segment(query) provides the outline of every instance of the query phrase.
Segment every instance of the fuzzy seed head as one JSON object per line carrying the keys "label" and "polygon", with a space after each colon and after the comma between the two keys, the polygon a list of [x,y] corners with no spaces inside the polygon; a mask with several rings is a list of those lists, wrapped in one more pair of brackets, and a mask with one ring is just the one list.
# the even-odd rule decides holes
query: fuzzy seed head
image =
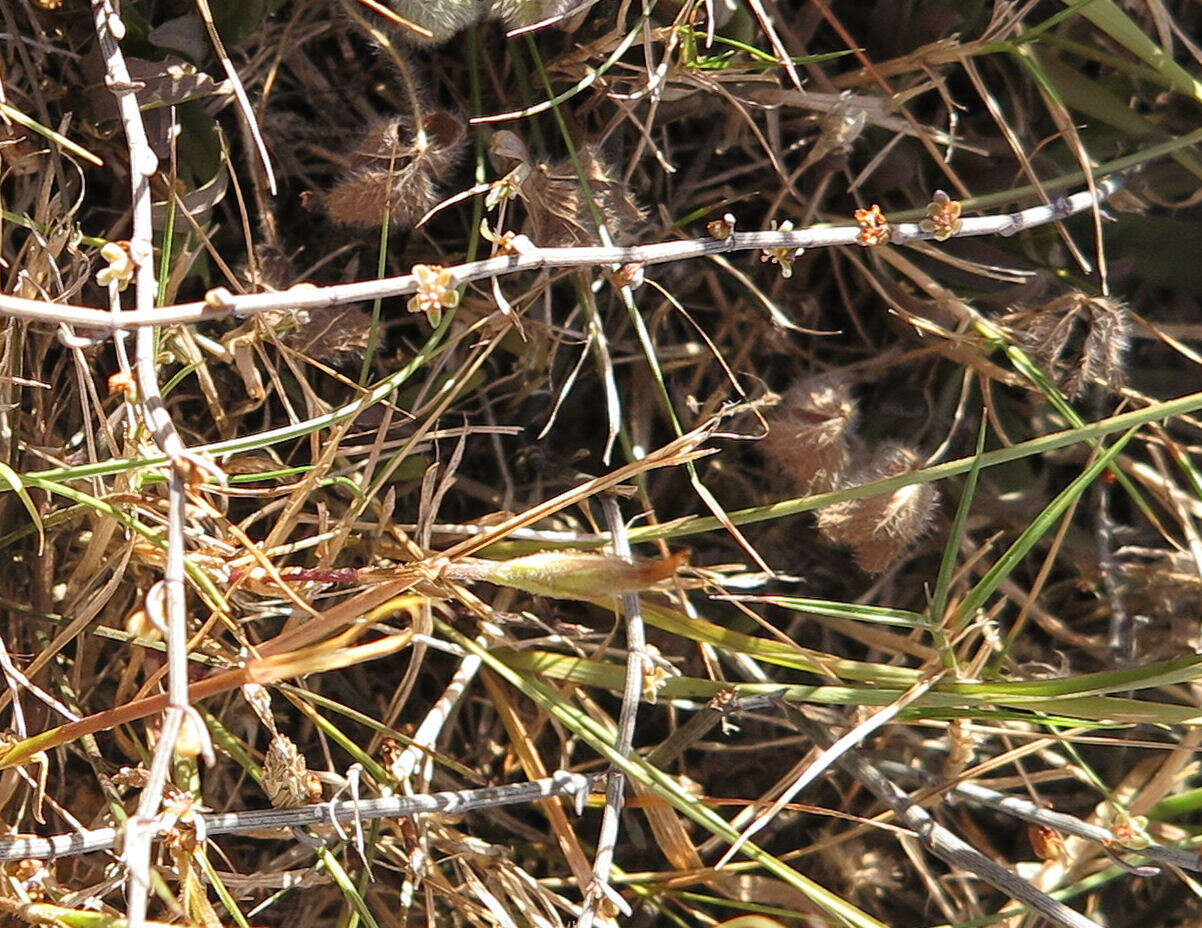
{"label": "fuzzy seed head", "polygon": [[398,31],[400,36],[413,44],[426,45],[441,45],[469,25],[481,19],[487,12],[488,4],[482,0],[386,0],[388,6],[402,18],[429,31],[432,35],[428,37],[411,29],[401,27]]}
{"label": "fuzzy seed head", "polygon": [[543,21],[568,14],[579,4],[579,0],[492,0],[488,4],[491,16],[502,20],[508,28],[512,29],[530,26]]}
{"label": "fuzzy seed head", "polygon": [[857,415],[857,405],[847,381],[834,375],[815,375],[799,382],[790,389],[769,419],[769,434],[758,444],[765,457],[799,489],[804,491],[832,489],[847,468]]}
{"label": "fuzzy seed head", "polygon": [[[825,507],[818,512],[818,528],[830,541],[852,548],[856,563],[867,573],[882,573],[927,529],[937,504],[938,492],[928,484],[916,484],[872,497],[852,500]],[[914,471],[921,464],[918,456],[911,450],[896,444],[888,444],[879,449],[867,467],[849,481],[849,485],[861,485]]]}

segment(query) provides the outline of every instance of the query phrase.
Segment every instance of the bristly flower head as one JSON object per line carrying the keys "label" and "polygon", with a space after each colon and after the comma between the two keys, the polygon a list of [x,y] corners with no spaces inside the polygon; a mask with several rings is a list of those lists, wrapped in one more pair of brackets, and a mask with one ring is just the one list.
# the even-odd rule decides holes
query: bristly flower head
{"label": "bristly flower head", "polygon": [[833,488],[848,465],[858,409],[848,382],[838,376],[826,374],[808,377],[794,385],[769,417],[769,432],[758,444],[764,455],[801,491],[825,491]]}
{"label": "bristly flower head", "polygon": [[[894,563],[925,531],[933,516],[938,499],[938,492],[930,484],[916,484],[867,498],[850,500],[825,507],[818,512],[818,528],[830,541],[851,547],[857,564],[867,573],[881,573]],[[847,481],[847,485],[860,485],[912,472],[919,467],[920,460],[913,451],[897,444],[886,444],[879,449],[867,467]]]}
{"label": "bristly flower head", "polygon": [[[1057,299],[1035,310],[1015,313],[1005,319],[1034,359],[1043,366],[1070,397],[1078,396],[1089,382],[1101,383],[1115,391],[1125,385],[1125,355],[1128,344],[1130,324],[1128,311],[1121,302],[1108,298],[1073,293]],[[1070,343],[1081,345],[1076,351],[1070,350]]]}
{"label": "bristly flower head", "polygon": [[918,224],[924,232],[931,233],[936,241],[944,241],[961,231],[963,224],[961,217],[961,204],[951,199],[945,191],[937,189],[926,209],[926,217]]}
{"label": "bristly flower head", "polygon": [[873,204],[869,209],[855,209],[854,218],[861,230],[857,238],[859,244],[866,247],[881,245],[887,243],[891,237],[891,228],[886,217],[878,204]]}

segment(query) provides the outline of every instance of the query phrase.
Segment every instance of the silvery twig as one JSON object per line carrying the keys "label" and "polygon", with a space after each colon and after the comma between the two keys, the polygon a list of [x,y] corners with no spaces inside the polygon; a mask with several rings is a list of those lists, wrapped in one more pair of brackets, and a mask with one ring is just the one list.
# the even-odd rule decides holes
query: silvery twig
{"label": "silvery twig", "polygon": [[[591,928],[596,918],[598,905],[604,898],[612,901],[627,915],[631,914],[627,905],[610,885],[614,852],[618,835],[626,781],[625,775],[615,767],[608,774],[606,798],[594,861],[593,882],[586,890],[577,928]],[[626,622],[627,646],[625,677],[615,750],[625,758],[631,754],[638,707],[641,700],[647,663],[645,631],[638,593],[625,593],[622,598]],[[625,524],[617,501],[612,495],[605,495],[601,501],[612,540],[614,555],[629,560],[632,555]]]}
{"label": "silvery twig", "polygon": [[[156,333],[153,327],[143,326],[136,331],[134,368],[144,420],[157,445],[169,459],[167,546],[163,580],[157,589],[162,595],[162,613],[168,656],[168,709],[165,713],[149,775],[136,811],[127,822],[124,856],[128,876],[127,915],[129,928],[141,928],[145,924],[150,884],[151,845],[177,739],[188,713],[187,631],[184,577],[185,559],[186,476],[195,465],[207,466],[188,453],[168,412],[158,383]],[[109,0],[93,0],[92,8],[95,30],[105,66],[106,84],[115,97],[129,152],[132,227],[127,249],[134,266],[135,312],[152,316],[158,288],[154,260],[151,179],[158,169],[158,160],[149,144],[136,94],[139,85],[132,80],[119,44],[126,28]],[[147,599],[148,615],[158,607],[153,592]],[[123,313],[109,312],[110,320],[121,320]]]}
{"label": "silvery twig", "polygon": [[[1043,892],[1001,864],[977,850],[949,829],[939,824],[928,811],[915,802],[877,767],[856,752],[842,754],[837,763],[894,812],[901,823],[911,830],[926,850],[952,867],[970,873],[1053,922],[1066,928],[1100,928],[1098,923]],[[791,712],[790,716],[797,728],[822,747],[828,747],[834,740],[827,729],[797,712]]]}

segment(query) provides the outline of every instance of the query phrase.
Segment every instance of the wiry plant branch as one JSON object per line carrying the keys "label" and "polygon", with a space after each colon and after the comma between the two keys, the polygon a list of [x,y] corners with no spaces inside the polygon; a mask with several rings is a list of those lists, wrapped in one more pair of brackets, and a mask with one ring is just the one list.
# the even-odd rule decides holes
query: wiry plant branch
{"label": "wiry plant branch", "polygon": [[[101,310],[0,295],[0,313],[19,318],[56,323],[61,322],[104,331],[159,325],[191,324],[232,316],[242,317],[267,312],[326,308],[415,293],[420,285],[414,273],[388,278],[320,287],[295,287],[286,291],[236,295],[221,287],[210,291],[205,301],[127,312],[118,320]],[[519,252],[449,267],[448,287],[456,288],[472,282],[533,270],[635,264],[649,266],[741,251],[809,248],[858,245],[861,227],[818,225],[794,231],[734,232],[728,239],[698,238],[632,246],[526,247]],[[1097,184],[1097,196],[1085,190],[1056,200],[1052,203],[1014,212],[963,219],[956,237],[995,235],[1008,236],[1081,213],[1107,200],[1124,185],[1123,175],[1114,175]],[[891,244],[933,240],[936,234],[924,231],[917,222],[903,222],[890,225]]]}
{"label": "wiry plant branch", "polygon": [[[894,812],[900,821],[913,832],[927,851],[951,866],[968,872],[1024,904],[1051,921],[1066,928],[1100,928],[1098,923],[1044,893],[1002,865],[982,853],[936,821],[928,811],[910,799],[906,793],[871,763],[854,752],[842,754],[837,763]],[[833,740],[825,728],[797,712],[790,712],[795,725],[818,745],[828,747]]]}
{"label": "wiry plant branch", "polygon": [[[128,873],[127,914],[129,928],[140,928],[145,924],[150,883],[149,870],[154,828],[188,702],[186,601],[184,584],[186,495],[185,472],[193,466],[163,400],[158,381],[156,358],[156,330],[151,327],[141,327],[135,338],[135,370],[144,417],[157,445],[169,458],[167,553],[161,590],[168,655],[168,703],[149,775],[135,815],[127,822],[124,858]],[[132,224],[129,251],[135,266],[135,303],[137,313],[153,313],[157,289],[154,257],[152,206],[150,180],[159,165],[149,143],[137,101],[136,90],[119,45],[125,27],[108,0],[94,0],[93,11],[94,24],[106,69],[106,83],[116,99],[129,153]],[[148,613],[160,608],[153,591],[147,602]]]}
{"label": "wiry plant branch", "polygon": [[[553,796],[586,797],[600,779],[559,769],[547,777],[521,783],[473,789],[352,801],[346,800],[287,808],[262,809],[220,814],[195,813],[196,827],[209,837],[224,834],[241,834],[272,829],[301,827],[428,814],[459,814],[500,806],[536,802]],[[104,828],[44,837],[22,836],[0,839],[0,863],[30,858],[44,859],[84,854],[111,849],[118,841],[118,829]]]}
{"label": "wiry plant branch", "polygon": [[[962,782],[951,786],[946,792],[949,797],[994,810],[1025,821],[1114,848],[1120,847],[1117,836],[1110,830],[1084,821],[1076,817],[1043,807],[1028,799],[999,792],[972,782]],[[1202,872],[1202,861],[1197,852],[1159,845],[1153,843],[1131,852],[1149,860],[1190,871]],[[937,787],[942,785],[940,779],[926,771],[890,761],[880,760],[875,765],[884,773],[891,777]]]}

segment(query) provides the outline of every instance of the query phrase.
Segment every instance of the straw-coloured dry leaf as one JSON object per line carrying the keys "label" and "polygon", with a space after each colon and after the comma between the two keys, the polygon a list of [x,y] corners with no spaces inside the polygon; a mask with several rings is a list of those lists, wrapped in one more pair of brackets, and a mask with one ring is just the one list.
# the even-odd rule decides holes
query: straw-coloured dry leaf
{"label": "straw-coloured dry leaf", "polygon": [[514,588],[536,595],[559,599],[580,599],[587,600],[645,590],[673,576],[686,560],[687,552],[678,552],[667,558],[634,562],[607,554],[573,551],[548,551],[502,561],[476,560],[456,563],[450,570],[456,578],[483,581]]}

